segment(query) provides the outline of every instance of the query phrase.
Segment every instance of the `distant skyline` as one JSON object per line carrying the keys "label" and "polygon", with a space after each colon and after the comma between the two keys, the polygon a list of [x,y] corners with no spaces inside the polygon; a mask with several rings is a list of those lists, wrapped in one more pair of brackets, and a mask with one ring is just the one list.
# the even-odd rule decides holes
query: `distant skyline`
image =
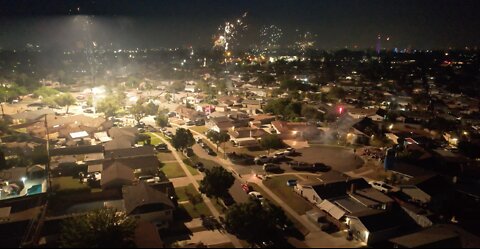
{"label": "distant skyline", "polygon": [[[134,48],[175,47],[192,46],[210,48],[213,43],[213,36],[217,31],[218,26],[247,12],[246,22],[249,26],[243,38],[239,39],[240,48],[247,48],[259,43],[259,31],[262,26],[274,24],[283,30],[284,36],[280,42],[283,46],[292,44],[300,33],[295,31],[316,33],[315,47],[321,49],[340,49],[346,47],[353,49],[375,48],[378,34],[382,35],[382,47],[390,49],[396,48],[435,49],[474,47],[480,45],[480,1],[472,0],[388,0],[300,0],[296,1],[278,0],[252,0],[234,1],[206,0],[186,1],[182,0],[170,1],[130,1],[126,0],[106,1],[75,1],[71,0],[55,1],[44,1],[8,0],[0,2],[0,47],[7,49],[19,49],[25,47],[26,43],[38,44],[44,48],[72,49],[82,47],[85,40],[90,39],[100,46],[106,46],[111,43],[117,48]],[[87,35],[80,22],[86,15],[90,16],[92,24]]]}

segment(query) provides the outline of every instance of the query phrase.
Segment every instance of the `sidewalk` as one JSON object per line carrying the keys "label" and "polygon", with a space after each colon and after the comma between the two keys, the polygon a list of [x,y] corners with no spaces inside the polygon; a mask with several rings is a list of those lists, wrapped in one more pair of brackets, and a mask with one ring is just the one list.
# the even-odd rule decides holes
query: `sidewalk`
{"label": "sidewalk", "polygon": [[[153,134],[153,135],[160,139],[162,142],[168,145],[169,150],[171,150],[173,155],[184,171],[187,176],[188,180],[190,181],[187,185],[191,183],[198,190],[199,188],[199,184],[196,179],[190,172],[178,153],[172,146],[169,142],[162,137],[154,133]],[[206,196],[202,194],[202,198],[204,202],[207,206],[215,218],[217,219],[220,217],[220,213],[218,211],[213,205],[210,199],[206,197]],[[229,238],[233,245],[237,248],[241,248],[243,247],[240,242],[235,236],[229,234],[225,235]]]}

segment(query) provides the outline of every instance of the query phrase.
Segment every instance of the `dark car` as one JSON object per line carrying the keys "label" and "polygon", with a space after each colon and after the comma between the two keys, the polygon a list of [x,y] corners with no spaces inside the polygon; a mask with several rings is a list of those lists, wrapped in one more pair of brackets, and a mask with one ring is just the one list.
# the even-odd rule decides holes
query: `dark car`
{"label": "dark car", "polygon": [[331,169],[331,167],[327,165],[326,165],[323,163],[314,163],[312,166],[313,170],[317,171],[326,172],[330,171]]}
{"label": "dark car", "polygon": [[200,172],[204,172],[205,170],[204,164],[201,162],[197,162],[199,163],[196,163],[194,167],[200,171]]}
{"label": "dark car", "polygon": [[233,205],[234,203],[235,205],[235,202],[232,196],[231,195],[227,195],[229,196],[226,196],[222,198],[221,199],[224,205],[228,207]]}
{"label": "dark car", "polygon": [[167,145],[165,144],[159,144],[155,146],[155,149],[158,151],[167,151],[168,149]]}
{"label": "dark car", "polygon": [[205,150],[206,151],[208,155],[212,156],[216,156],[216,154],[213,149],[212,149],[208,147],[206,147]]}
{"label": "dark car", "polygon": [[205,125],[205,120],[203,119],[199,119],[195,121],[195,125],[197,126],[201,126]]}

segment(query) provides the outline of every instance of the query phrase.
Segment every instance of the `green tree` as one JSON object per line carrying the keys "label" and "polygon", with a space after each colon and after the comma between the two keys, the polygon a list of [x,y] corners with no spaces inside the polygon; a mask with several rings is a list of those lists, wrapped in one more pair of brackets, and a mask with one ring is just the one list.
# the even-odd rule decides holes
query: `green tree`
{"label": "green tree", "polygon": [[106,209],[101,209],[71,218],[65,220],[62,226],[60,237],[60,245],[64,248],[134,248],[134,233],[136,225],[135,221],[131,218],[127,217],[124,213],[118,213],[115,209],[105,208]]}
{"label": "green tree", "polygon": [[39,97],[45,98],[49,97],[54,96],[60,93],[58,90],[48,87],[41,87],[39,88],[33,92],[34,96]]}
{"label": "green tree", "polygon": [[66,107],[66,114],[68,114],[70,106],[75,104],[76,103],[76,99],[69,93],[64,93],[66,94],[62,94],[55,97],[54,102],[58,105],[62,107]]}
{"label": "green tree", "polygon": [[277,237],[280,233],[279,229],[290,223],[282,209],[272,204],[268,201],[264,201],[264,205],[255,199],[251,199],[248,202],[235,204],[228,209],[225,218],[225,224],[227,231],[235,234],[238,238],[243,239],[253,245],[260,245],[264,241],[275,241]]}
{"label": "green tree", "polygon": [[327,98],[332,101],[338,101],[340,99],[344,99],[346,95],[346,93],[344,89],[339,87],[335,87],[331,88],[327,95]]}
{"label": "green tree", "polygon": [[272,134],[268,134],[264,136],[263,136],[261,140],[260,139],[260,144],[264,149],[268,150],[268,154],[270,154],[270,150],[273,149],[279,149],[285,146],[282,140],[278,135]]}
{"label": "green tree", "polygon": [[138,123],[140,123],[141,119],[143,119],[146,115],[146,109],[143,104],[145,103],[141,100],[138,100],[129,110],[132,115],[137,122]]}
{"label": "green tree", "polygon": [[263,74],[258,77],[259,84],[260,82],[263,85],[269,85],[274,83],[275,81],[275,77],[269,74]]}
{"label": "green tree", "polygon": [[98,102],[96,108],[97,112],[100,112],[104,113],[107,118],[110,117],[114,117],[118,112],[121,108],[122,104],[121,103],[123,102],[120,102],[118,96],[112,95],[114,96],[108,96]]}
{"label": "green tree", "polygon": [[145,113],[148,115],[155,115],[157,114],[159,110],[159,106],[152,102],[148,102],[144,107],[145,109]]}
{"label": "green tree", "polygon": [[192,131],[182,128],[178,128],[175,135],[174,135],[172,139],[172,143],[173,147],[177,150],[185,149],[192,146],[195,142],[195,141],[191,132]]}
{"label": "green tree", "polygon": [[16,85],[18,84],[12,83],[8,83],[10,84],[0,84],[0,102],[7,102],[27,93],[27,90],[23,87]]}
{"label": "green tree", "polygon": [[164,114],[159,114],[161,113],[157,114],[156,119],[156,123],[158,126],[163,128],[168,126],[168,116]]}
{"label": "green tree", "polygon": [[227,196],[229,189],[233,186],[235,179],[231,172],[227,171],[222,167],[215,167],[210,170],[207,169],[205,172],[206,173],[205,177],[201,180],[199,189],[201,193],[205,194],[209,197],[221,198]]}
{"label": "green tree", "polygon": [[319,119],[320,115],[319,111],[315,107],[307,105],[303,105],[301,111],[301,115],[306,118],[310,120],[314,120]]}
{"label": "green tree", "polygon": [[230,140],[230,135],[226,132],[225,131],[219,132],[221,133],[211,130],[207,133],[206,137],[212,141],[212,142],[216,144],[217,148],[217,153],[218,151],[219,145],[222,143],[224,143]]}

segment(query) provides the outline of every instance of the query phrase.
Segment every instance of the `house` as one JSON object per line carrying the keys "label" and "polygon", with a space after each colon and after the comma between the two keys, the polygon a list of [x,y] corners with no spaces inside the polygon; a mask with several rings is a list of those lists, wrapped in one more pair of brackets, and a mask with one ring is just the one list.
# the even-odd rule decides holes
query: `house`
{"label": "house", "polygon": [[229,118],[226,116],[219,116],[221,117],[210,118],[206,125],[206,127],[210,129],[211,130],[218,132],[228,132],[228,130],[234,127],[233,121]]}
{"label": "house", "polygon": [[102,189],[121,188],[126,185],[132,185],[135,178],[133,171],[131,168],[118,161],[115,161],[112,163],[102,171],[100,184]]}
{"label": "house", "polygon": [[108,130],[108,134],[112,140],[118,139],[121,138],[127,139],[131,144],[135,144],[137,140],[139,133],[137,128],[129,127],[131,128],[122,128],[114,127]]}
{"label": "house", "polygon": [[111,140],[105,143],[104,144],[103,146],[105,151],[110,151],[122,149],[127,149],[132,148],[133,144],[132,143],[132,139],[128,137],[124,136],[126,137],[122,137]]}
{"label": "house", "polygon": [[142,221],[137,224],[135,231],[135,233],[134,240],[136,249],[137,248],[164,248],[164,243],[161,239],[158,232],[158,228],[153,224],[150,222]]}
{"label": "house", "polygon": [[307,123],[301,122],[298,123],[281,121],[273,121],[272,126],[280,137],[285,140],[310,140],[315,138],[320,135],[320,131],[315,125]]}
{"label": "house", "polygon": [[264,103],[262,100],[258,100],[246,99],[247,100],[243,100],[242,104],[244,108],[247,108],[247,113],[250,113],[255,114],[257,110],[262,110],[263,108]]}
{"label": "house", "polygon": [[266,134],[268,133],[263,130],[263,129],[247,127],[243,127],[237,128],[234,127],[228,130],[228,134],[230,135],[231,141],[235,143],[235,145],[240,146],[257,146],[258,144],[258,140]]}
{"label": "house", "polygon": [[370,245],[374,245],[388,240],[391,238],[408,233],[408,231],[416,227],[415,223],[410,218],[410,217],[399,208],[395,208],[394,210],[385,211],[372,209],[358,213],[346,214],[346,220],[347,224],[354,237]]}
{"label": "house", "polygon": [[94,138],[99,141],[99,142],[104,143],[111,141],[112,141],[112,139],[108,134],[107,132],[97,132],[99,133],[94,133]]}
{"label": "house", "polygon": [[173,211],[175,207],[171,199],[166,194],[156,190],[144,182],[141,182],[136,185],[130,186],[126,186],[122,189],[125,206],[126,214],[133,217],[138,220],[153,222],[159,228],[168,228],[173,220]]}
{"label": "house", "polygon": [[390,239],[389,241],[393,246],[395,248],[462,248],[462,244],[460,240],[459,234],[454,230],[447,226],[443,225],[438,225],[432,227],[421,230],[417,232],[394,238]]}
{"label": "house", "polygon": [[187,121],[194,121],[205,117],[205,114],[201,112],[199,112],[193,109],[188,108],[184,106],[178,106],[176,109],[176,113],[177,117],[183,119]]}
{"label": "house", "polygon": [[320,204],[324,200],[328,200],[346,196],[348,191],[352,189],[353,185],[356,190],[365,188],[369,188],[371,186],[362,178],[350,179],[347,178],[345,179],[329,181],[308,181],[298,182],[294,189],[296,193],[305,198],[311,202],[316,204]]}
{"label": "house", "polygon": [[10,117],[12,120],[13,124],[28,123],[36,121],[42,118],[46,115],[50,116],[54,116],[55,112],[51,109],[49,108],[45,108],[47,109],[43,109],[32,111],[23,112],[11,115]]}
{"label": "house", "polygon": [[254,120],[251,121],[251,125],[254,124],[258,126],[270,124],[277,119],[276,118],[274,115],[262,114],[258,114],[260,115],[255,115],[250,117]]}
{"label": "house", "polygon": [[356,119],[362,119],[367,117],[373,120],[374,121],[379,122],[383,121],[386,114],[386,111],[383,109],[377,109],[371,108],[373,109],[354,108],[351,108],[347,110],[347,111],[349,115]]}

